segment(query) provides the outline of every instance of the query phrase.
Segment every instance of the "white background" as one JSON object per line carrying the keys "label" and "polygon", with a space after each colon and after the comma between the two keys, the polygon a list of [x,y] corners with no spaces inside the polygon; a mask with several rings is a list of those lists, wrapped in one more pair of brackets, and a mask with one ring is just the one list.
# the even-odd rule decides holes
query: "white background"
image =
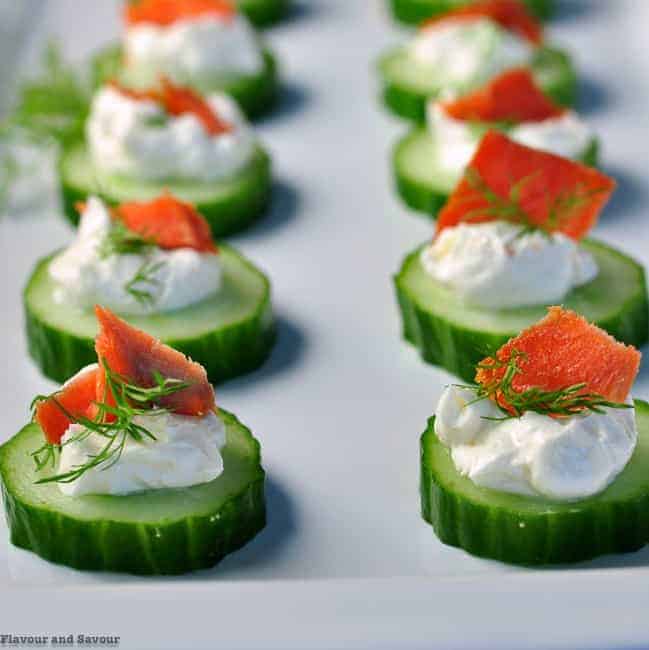
{"label": "white background", "polygon": [[[262,370],[218,389],[218,403],[239,415],[261,440],[268,481],[268,527],[252,543],[211,571],[176,579],[148,579],[80,573],[48,564],[10,546],[0,524],[0,633],[106,633],[122,635],[122,648],[239,647],[593,647],[639,647],[649,640],[649,549],[624,557],[608,557],[567,569],[532,571],[480,560],[441,545],[418,513],[418,438],[449,375],[425,365],[400,339],[400,324],[390,280],[405,253],[432,234],[432,223],[405,210],[394,195],[388,162],[389,149],[405,127],[379,108],[373,64],[381,50],[406,36],[388,19],[379,0],[305,0],[295,19],[267,34],[280,59],[286,86],[284,104],[258,127],[275,160],[278,187],[271,215],[248,232],[232,240],[271,276],[281,337],[272,359]],[[649,51],[647,43],[649,4],[646,0],[564,0],[562,16],[549,27],[549,37],[572,50],[584,81],[581,109],[602,138],[604,167],[618,178],[620,188],[595,234],[647,263],[649,252],[646,220],[649,212]],[[52,208],[47,217],[10,217],[0,221],[0,340],[5,363],[0,377],[1,441],[11,436],[26,422],[31,397],[55,387],[41,376],[26,355],[20,292],[36,259],[69,240],[71,232]],[[34,11],[28,38],[12,47],[23,68],[31,66],[48,35],[61,38],[70,57],[80,59],[118,34],[117,3],[107,0],[25,0]],[[649,398],[649,373],[646,362],[634,392],[637,397]],[[6,49],[0,81],[7,84],[14,72]]]}

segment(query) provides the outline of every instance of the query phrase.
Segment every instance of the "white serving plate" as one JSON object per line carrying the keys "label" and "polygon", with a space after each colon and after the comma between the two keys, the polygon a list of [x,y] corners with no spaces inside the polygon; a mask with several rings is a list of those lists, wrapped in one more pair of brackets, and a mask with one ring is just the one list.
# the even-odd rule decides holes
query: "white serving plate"
{"label": "white serving plate", "polygon": [[[425,365],[399,338],[400,325],[390,278],[405,253],[433,233],[431,223],[404,210],[393,192],[388,162],[389,148],[405,127],[379,108],[373,66],[378,52],[404,35],[386,16],[380,0],[305,0],[299,16],[268,34],[281,61],[288,94],[282,109],[260,125],[260,133],[274,155],[279,186],[271,216],[233,242],[270,273],[281,330],[278,346],[266,368],[218,389],[219,403],[240,415],[260,438],[268,477],[268,527],[253,542],[212,570],[175,579],[86,574],[52,565],[8,545],[5,524],[0,524],[0,634],[119,634],[122,648],[549,648],[633,648],[649,645],[649,549],[628,556],[608,557],[568,568],[533,571],[480,560],[440,544],[418,513],[418,438],[449,375]],[[620,189],[595,234],[645,262],[649,261],[648,207],[649,77],[649,4],[643,0],[566,0],[563,17],[549,27],[552,38],[571,47],[586,83],[582,108],[603,138],[605,168],[618,176]],[[33,395],[54,389],[26,357],[20,290],[36,259],[69,240],[70,233],[53,204],[47,216],[11,216],[0,221],[0,342],[5,363],[0,378],[1,441],[11,436],[25,423]],[[19,59],[29,69],[48,36],[61,38],[69,55],[77,60],[118,34],[117,3],[111,0],[26,2],[34,18]],[[640,398],[649,398],[649,373],[646,362],[634,392]]]}

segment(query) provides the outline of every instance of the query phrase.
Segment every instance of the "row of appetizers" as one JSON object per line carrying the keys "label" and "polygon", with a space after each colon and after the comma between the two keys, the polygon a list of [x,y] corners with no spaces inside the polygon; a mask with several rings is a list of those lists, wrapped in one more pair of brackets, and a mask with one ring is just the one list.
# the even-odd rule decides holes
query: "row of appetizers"
{"label": "row of appetizers", "polygon": [[[272,194],[271,161],[245,116],[262,114],[276,94],[275,62],[243,14],[231,0],[136,0],[123,4],[123,41],[100,52],[93,60],[95,89],[85,113],[79,137],[61,143],[57,167],[65,216],[78,229],[72,245],[38,263],[24,295],[30,354],[48,377],[61,382],[93,359],[92,341],[98,327],[93,310],[95,303],[116,311],[166,341],[171,341],[204,365],[214,383],[254,369],[266,359],[274,339],[269,283],[264,275],[228,246],[217,247],[213,240],[246,228],[265,211]],[[287,0],[243,0],[240,8],[268,16],[288,7]]]}
{"label": "row of appetizers", "polygon": [[649,304],[643,266],[624,254],[588,236],[615,188],[615,181],[596,169],[599,141],[570,106],[575,102],[576,76],[567,54],[545,44],[541,25],[528,10],[531,5],[545,14],[549,4],[503,0],[453,3],[451,10],[440,0],[392,0],[393,11],[404,20],[421,19],[423,10],[433,13],[407,45],[388,52],[380,61],[385,103],[392,112],[415,123],[396,147],[392,158],[397,189],[407,206],[437,219],[434,237],[408,255],[394,281],[406,339],[418,349],[423,359],[460,377],[463,384],[447,386],[421,440],[421,508],[441,540],[477,555],[523,564],[577,561],[605,553],[635,550],[649,542],[648,523],[649,490],[644,479],[649,431],[649,406],[628,396],[640,365],[639,347],[649,341]]}
{"label": "row of appetizers", "polygon": [[[264,478],[258,442],[236,418],[216,406],[213,384],[254,370],[266,360],[276,339],[268,278],[236,250],[214,239],[244,228],[263,212],[270,197],[272,166],[246,118],[267,111],[277,95],[276,62],[230,0],[136,0],[124,4],[124,42],[100,53],[93,61],[95,92],[84,114],[79,138],[61,138],[59,172],[65,215],[77,229],[72,243],[37,262],[23,295],[29,353],[46,376],[64,385],[52,393],[34,398],[31,423],[0,448],[0,474],[12,543],[50,560],[83,569],[154,573],[179,573],[210,566],[254,536],[265,523]],[[240,0],[239,7],[263,22],[278,17],[289,5],[288,0]]]}

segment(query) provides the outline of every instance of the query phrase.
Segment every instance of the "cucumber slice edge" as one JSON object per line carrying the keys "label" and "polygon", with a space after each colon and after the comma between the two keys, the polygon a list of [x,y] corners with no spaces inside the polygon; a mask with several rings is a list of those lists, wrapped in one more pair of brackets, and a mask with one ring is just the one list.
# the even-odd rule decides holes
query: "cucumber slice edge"
{"label": "cucumber slice edge", "polygon": [[[383,84],[383,100],[388,109],[398,116],[414,122],[423,123],[426,118],[426,104],[429,99],[437,96],[441,88],[429,80],[429,72],[424,69],[414,69],[403,46],[398,46],[390,49],[380,56],[377,64],[379,75]],[[564,50],[545,46],[538,49],[530,65],[540,85],[548,95],[561,105],[569,107],[575,104],[577,96],[577,76],[570,57]],[[410,78],[406,80],[399,71],[402,67],[406,69]]]}
{"label": "cucumber slice edge", "polygon": [[[279,95],[278,68],[277,61],[273,53],[267,47],[262,47],[262,53],[264,64],[263,70],[256,74],[236,76],[226,79],[215,80],[209,83],[195,85],[196,89],[204,94],[217,91],[223,91],[233,96],[237,101],[244,112],[250,119],[256,119],[268,113],[274,106]],[[123,57],[121,47],[118,43],[106,46],[94,54],[91,61],[91,75],[93,87],[96,88],[110,79],[119,78],[127,85],[150,85],[151,80],[146,75],[136,83],[132,84],[133,79],[124,78],[121,62]],[[133,75],[138,77],[143,75]]]}
{"label": "cucumber slice edge", "polygon": [[[251,539],[265,525],[264,472],[260,460],[260,446],[249,430],[230,413],[220,410],[228,431],[228,442],[224,451],[224,472],[212,482],[188,488],[145,492],[126,496],[89,496],[76,498],[77,513],[63,512],[56,505],[49,507],[45,497],[25,498],[26,491],[47,486],[22,485],[14,479],[16,461],[12,456],[33,439],[42,440],[42,434],[36,425],[28,425],[0,448],[0,473],[6,513],[13,543],[53,562],[86,570],[117,571],[138,574],[178,574],[197,569],[210,567]],[[135,508],[147,512],[148,503],[153,499],[156,509],[167,500],[191,505],[194,509],[184,516],[139,519],[130,515],[126,520],[102,515],[102,511],[115,507],[132,513]],[[202,499],[209,500],[199,513],[195,504]],[[78,512],[89,511],[97,513],[93,516],[81,517]],[[31,463],[30,470],[35,473],[31,457],[26,457],[23,462]],[[226,475],[227,471],[240,473],[239,478]],[[61,497],[62,502],[75,502],[75,498]],[[205,496],[222,491],[224,497]],[[59,491],[55,485],[49,485],[50,490]]]}
{"label": "cucumber slice edge", "polygon": [[244,13],[255,26],[265,28],[273,25],[284,19],[291,9],[291,0],[238,0],[238,6],[240,11]]}
{"label": "cucumber slice edge", "polygon": [[[456,0],[390,0],[391,10],[394,17],[399,21],[408,25],[416,25],[427,19],[443,13],[452,9],[458,5],[463,3]],[[554,0],[523,0],[530,11],[540,19],[545,20],[551,17],[555,9],[555,5]]]}
{"label": "cucumber slice edge", "polygon": [[[146,317],[126,317],[131,321],[204,365],[212,382],[219,383],[254,370],[264,363],[270,354],[276,339],[276,329],[272,312],[270,280],[252,262],[227,245],[220,244],[224,263],[224,288],[213,297],[182,310]],[[26,322],[29,353],[45,375],[58,382],[62,383],[84,366],[95,361],[94,340],[96,325],[92,313],[80,312],[74,315],[74,329],[66,328],[64,320],[54,318],[61,311],[61,307],[51,302],[51,280],[46,271],[52,255],[38,262],[23,291],[23,302]],[[216,326],[219,318],[223,318],[229,307],[222,302],[224,297],[236,296],[236,315]],[[186,331],[185,321],[201,327],[191,335]],[[45,304],[39,294],[43,291],[47,294]]]}
{"label": "cucumber slice edge", "polygon": [[603,554],[636,551],[649,543],[649,480],[642,469],[649,460],[649,403],[635,400],[640,435],[638,445],[626,468],[604,492],[584,500],[565,503],[495,491],[477,486],[456,471],[448,449],[437,438],[434,432],[434,416],[430,419],[420,442],[421,454],[421,479],[420,488],[422,515],[443,543],[462,548],[474,555],[527,566],[584,561]]}
{"label": "cucumber slice edge", "polygon": [[[452,292],[442,289],[430,276],[424,275],[426,288],[435,294],[435,299],[420,296],[413,286],[420,274],[425,274],[419,263],[420,246],[407,255],[399,271],[393,279],[402,318],[403,338],[417,348],[424,361],[442,367],[466,381],[472,382],[475,374],[475,365],[525,328],[544,316],[545,308],[541,306],[500,312],[514,318],[510,327],[486,326],[477,327],[474,320],[484,314],[494,321],[491,311],[474,308],[470,320],[454,321],[446,311],[463,314],[466,308],[453,298]],[[629,256],[596,240],[585,240],[581,242],[597,257],[601,272],[594,281],[571,292],[566,300],[573,299],[565,305],[575,309],[623,342],[640,347],[649,340],[649,302],[644,268]],[[627,289],[628,295],[613,308],[594,319],[584,307],[606,283],[616,284],[609,266],[624,270],[634,282],[634,286]],[[450,300],[457,303],[441,312],[431,310],[430,303],[443,304]]]}
{"label": "cucumber slice edge", "polygon": [[[270,200],[272,180],[272,167],[270,157],[261,147],[257,148],[249,164],[232,177],[207,183],[182,181],[144,181],[117,176],[104,176],[95,170],[85,143],[79,142],[66,148],[60,156],[58,168],[64,215],[73,226],[78,224],[79,216],[75,206],[77,202],[86,200],[89,195],[96,195],[112,205],[127,201],[153,199],[167,189],[181,199],[192,203],[208,222],[215,237],[228,236],[246,228],[263,214]],[[101,184],[96,183],[98,178],[102,179]]]}
{"label": "cucumber slice edge", "polygon": [[[435,143],[425,126],[413,129],[397,141],[393,148],[391,157],[394,179],[399,195],[408,207],[429,217],[434,218],[442,207],[459,179],[455,179],[445,170],[435,168]],[[597,166],[600,148],[599,138],[593,136],[587,147],[575,160],[590,166]]]}

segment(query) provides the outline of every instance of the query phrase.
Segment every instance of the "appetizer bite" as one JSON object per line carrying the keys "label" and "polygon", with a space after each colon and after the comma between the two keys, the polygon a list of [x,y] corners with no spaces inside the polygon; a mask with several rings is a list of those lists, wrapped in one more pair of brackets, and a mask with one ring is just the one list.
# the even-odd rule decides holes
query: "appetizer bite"
{"label": "appetizer bite", "polygon": [[431,524],[441,541],[480,556],[527,565],[582,561],[606,553],[633,552],[646,544],[649,524],[649,403],[632,400],[629,395],[640,364],[640,352],[622,344],[572,311],[552,306],[547,316],[478,364],[474,386],[447,386],[421,440],[421,493],[423,518]]}
{"label": "appetizer bite", "polygon": [[227,95],[216,93],[204,98],[193,90],[175,85],[163,77],[157,86],[145,91],[133,91],[115,82],[109,82],[100,88],[94,97],[86,124],[86,140],[64,148],[59,165],[64,211],[70,221],[77,223],[79,218],[75,205],[94,193],[111,204],[150,199],[167,189],[181,199],[194,204],[207,220],[214,236],[224,236],[245,228],[263,213],[269,200],[271,187],[271,166],[269,157],[258,143],[252,130],[234,102]]}
{"label": "appetizer bite", "polygon": [[[438,15],[443,14],[456,7],[470,5],[473,0],[389,0],[392,13],[397,20],[407,24],[419,24],[425,20]],[[554,12],[555,4],[554,0],[520,0],[530,13],[541,19],[549,19]]]}
{"label": "appetizer bite", "polygon": [[510,68],[525,67],[530,69],[541,88],[560,105],[573,105],[576,92],[576,77],[569,58],[564,52],[545,46],[541,25],[525,11],[525,7],[515,0],[487,0],[451,10],[441,16],[425,22],[410,43],[390,51],[381,58],[379,66],[385,103],[396,115],[422,123],[426,116],[426,104],[429,99],[442,97],[447,93],[463,94],[480,87],[495,76]]}
{"label": "appetizer bite", "polygon": [[579,161],[592,166],[597,164],[598,142],[590,129],[574,111],[561,107],[544,94],[527,68],[516,68],[503,73],[479,89],[452,101],[430,100],[427,111],[428,128],[416,128],[398,142],[393,155],[393,164],[397,187],[401,196],[409,207],[434,216],[460,179],[465,168],[475,153],[483,135],[489,129],[499,129],[517,142]]}
{"label": "appetizer bite", "polygon": [[623,254],[599,242],[585,238],[614,189],[614,181],[593,168],[513,142],[500,132],[491,131],[485,135],[463,178],[440,213],[434,240],[409,254],[394,281],[403,319],[404,337],[418,348],[424,360],[441,366],[468,381],[473,379],[475,365],[522,329],[537,321],[548,305],[560,303],[575,310],[625,343],[640,346],[649,340],[649,308],[644,268]]}
{"label": "appetizer bite", "polygon": [[124,30],[122,44],[99,52],[94,61],[94,75],[97,83],[102,83],[109,79],[119,78],[124,84],[138,88],[149,88],[163,74],[179,85],[189,86],[204,94],[222,91],[234,97],[248,117],[256,117],[267,111],[273,104],[277,94],[276,66],[273,56],[263,46],[247,18],[239,13],[232,0],[134,0],[125,3],[123,12]]}
{"label": "appetizer bite", "polygon": [[284,18],[289,11],[291,6],[291,0],[237,0],[237,4],[238,10],[244,14],[253,24],[259,27],[265,27],[278,22]]}
{"label": "appetizer bite", "polygon": [[151,202],[127,203],[111,208],[95,196],[78,206],[82,221],[71,246],[39,261],[23,294],[29,352],[45,375],[61,382],[94,360],[93,339],[98,330],[92,306],[102,304],[204,365],[211,382],[216,383],[256,369],[268,357],[275,338],[269,283],[265,275],[231,247],[214,245],[207,223],[193,207],[165,193]]}
{"label": "appetizer bite", "polygon": [[125,323],[107,309],[96,307],[100,328],[96,343],[96,363],[83,368],[52,395],[36,397],[33,403],[34,420],[0,448],[0,471],[5,508],[12,543],[51,561],[80,569],[125,572],[140,574],[177,574],[212,566],[252,538],[265,525],[264,474],[260,461],[259,444],[236,417],[218,408],[204,368],[151,336]]}

